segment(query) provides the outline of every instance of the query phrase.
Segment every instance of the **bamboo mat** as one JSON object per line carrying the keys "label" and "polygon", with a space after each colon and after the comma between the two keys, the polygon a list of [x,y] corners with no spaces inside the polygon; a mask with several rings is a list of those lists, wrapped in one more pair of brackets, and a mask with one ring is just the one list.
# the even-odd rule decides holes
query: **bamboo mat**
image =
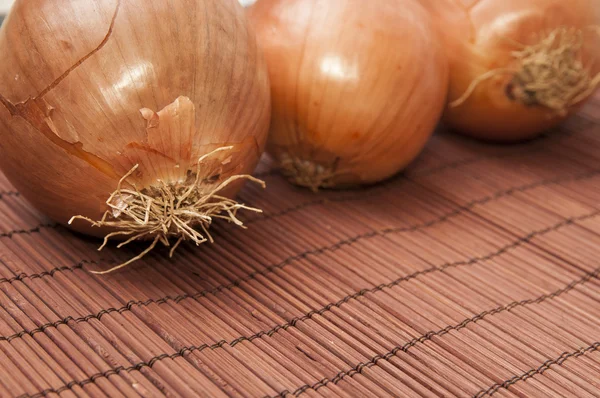
{"label": "bamboo mat", "polygon": [[213,228],[217,244],[198,247],[183,245],[170,262],[167,250],[160,250],[122,272],[100,277],[86,271],[106,268],[131,257],[146,246],[97,252],[97,241],[72,234],[41,216],[0,175],[0,397],[200,396],[269,397],[297,396],[352,397],[472,396],[527,397],[600,397],[600,98],[566,124],[542,138],[515,146],[490,146],[441,132],[433,138],[420,160],[403,175],[369,189],[315,194],[289,186],[265,161],[257,172],[269,183],[266,192],[249,185],[241,194],[242,201],[264,209],[264,215],[250,215],[247,232],[222,223]]}

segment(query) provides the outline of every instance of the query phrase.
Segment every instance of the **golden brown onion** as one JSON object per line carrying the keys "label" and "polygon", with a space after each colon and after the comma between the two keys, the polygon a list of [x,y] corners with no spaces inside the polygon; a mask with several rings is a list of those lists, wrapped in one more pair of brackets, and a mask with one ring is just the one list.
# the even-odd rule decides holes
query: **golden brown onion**
{"label": "golden brown onion", "polygon": [[88,234],[103,235],[108,231],[118,232],[121,238],[143,238],[167,244],[167,238],[188,238],[198,243],[210,237],[206,230],[214,216],[236,221],[235,214],[242,206],[229,199],[239,190],[242,176],[252,172],[265,145],[270,113],[269,84],[265,61],[257,48],[254,32],[249,28],[244,11],[236,0],[175,0],[167,1],[129,0],[65,0],[60,2],[41,0],[17,0],[0,33],[0,151],[0,166],[15,186],[38,208],[52,218],[65,225],[76,214],[96,221],[96,229],[84,220],[75,220],[72,228]]}
{"label": "golden brown onion", "polygon": [[259,0],[248,12],[257,32],[259,43],[264,50],[269,68],[273,106],[272,122],[268,150],[279,162],[283,171],[294,183],[314,189],[373,183],[392,176],[412,161],[424,147],[441,115],[447,90],[447,62],[425,9],[414,0]]}
{"label": "golden brown onion", "polygon": [[559,123],[578,109],[579,105],[592,95],[600,80],[600,45],[598,31],[600,20],[600,0],[420,0],[432,14],[444,40],[450,62],[449,108],[445,115],[445,122],[451,127],[470,136],[497,141],[511,141],[530,138]]}

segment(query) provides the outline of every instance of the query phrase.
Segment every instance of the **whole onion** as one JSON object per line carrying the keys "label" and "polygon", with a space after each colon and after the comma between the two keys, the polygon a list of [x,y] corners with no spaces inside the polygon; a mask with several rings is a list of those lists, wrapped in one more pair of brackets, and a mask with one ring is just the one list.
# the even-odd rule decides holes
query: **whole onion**
{"label": "whole onion", "polygon": [[153,245],[188,239],[200,244],[211,237],[206,230],[215,216],[242,224],[236,217],[237,211],[245,207],[231,199],[256,165],[265,145],[270,113],[269,81],[264,58],[257,48],[255,35],[248,25],[244,10],[236,0],[181,0],[159,1],[137,0],[17,0],[0,31],[0,148],[0,167],[24,196],[43,212],[60,223],[67,224],[74,215],[73,229],[89,234],[134,240],[151,239]]}
{"label": "whole onion", "polygon": [[257,32],[259,43],[264,50],[269,68],[273,106],[272,121],[268,150],[278,160],[283,171],[293,183],[315,189],[326,187],[340,187],[372,183],[388,178],[406,166],[420,153],[438,121],[445,103],[448,70],[446,57],[425,9],[413,0],[258,0],[248,12]]}
{"label": "whole onion", "polygon": [[449,107],[445,115],[445,122],[454,129],[474,137],[497,141],[511,141],[530,138],[559,123],[578,109],[583,102],[591,96],[600,82],[600,44],[598,32],[600,21],[600,0],[420,0],[430,11],[443,37],[450,63]]}

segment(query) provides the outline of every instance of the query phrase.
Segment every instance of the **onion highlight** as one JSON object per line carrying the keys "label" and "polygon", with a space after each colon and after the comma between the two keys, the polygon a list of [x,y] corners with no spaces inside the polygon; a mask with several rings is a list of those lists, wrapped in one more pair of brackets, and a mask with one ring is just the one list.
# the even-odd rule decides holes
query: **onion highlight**
{"label": "onion highlight", "polygon": [[198,244],[212,239],[207,230],[214,218],[222,218],[242,225],[236,214],[241,209],[255,210],[231,200],[257,163],[265,145],[270,113],[269,81],[265,61],[257,47],[254,33],[249,27],[243,9],[236,0],[173,0],[168,2],[140,0],[65,0],[60,3],[41,0],[17,0],[0,31],[0,52],[4,57],[0,67],[0,167],[19,191],[41,211],[62,224],[73,221],[72,228],[86,234],[127,239],[122,245],[135,240],[150,240],[154,245],[190,240]]}
{"label": "onion highlight", "polygon": [[342,187],[373,183],[390,177],[409,164],[421,151],[436,126],[444,106],[447,89],[447,63],[444,51],[430,22],[430,17],[421,5],[411,0],[260,0],[248,10],[269,65],[273,105],[272,122],[268,150],[278,161],[284,173],[293,183],[313,189]]}

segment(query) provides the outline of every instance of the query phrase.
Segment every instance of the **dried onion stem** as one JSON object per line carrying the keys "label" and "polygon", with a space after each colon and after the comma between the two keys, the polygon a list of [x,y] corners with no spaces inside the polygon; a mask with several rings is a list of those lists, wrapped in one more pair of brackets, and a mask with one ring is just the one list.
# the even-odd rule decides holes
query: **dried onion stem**
{"label": "dried onion stem", "polygon": [[[533,45],[526,46],[521,50],[511,53],[516,62],[515,68],[501,68],[489,71],[473,81],[463,95],[451,103],[449,107],[457,107],[465,103],[473,94],[475,90],[482,82],[503,74],[512,74],[513,77],[507,88],[508,95],[514,100],[529,106],[543,106],[562,116],[568,114],[568,109],[582,101],[592,94],[600,82],[600,74],[592,77],[581,61],[580,54],[584,44],[583,30],[564,28],[560,28],[553,31],[545,38]],[[598,27],[592,27],[595,31],[600,31]]]}
{"label": "dried onion stem", "polygon": [[[126,262],[107,271],[92,273],[99,274],[107,274],[125,267],[142,258],[154,249],[159,242],[170,248],[170,257],[183,241],[189,240],[199,245],[208,241],[214,242],[208,230],[214,219],[223,219],[245,228],[244,223],[236,217],[239,210],[245,210],[260,213],[260,209],[249,207],[239,203],[232,199],[217,194],[236,180],[246,179],[265,187],[264,182],[249,175],[235,175],[216,185],[202,179],[202,162],[218,152],[230,150],[234,147],[221,147],[203,156],[198,161],[196,173],[191,174],[193,178],[190,183],[162,184],[139,190],[132,184],[133,189],[122,188],[123,184],[138,169],[138,165],[134,166],[120,181],[116,189],[110,196],[106,202],[110,209],[106,211],[99,222],[83,216],[75,216],[69,222],[79,219],[89,222],[95,227],[104,227],[117,230],[105,236],[104,241],[99,250],[106,246],[110,238],[124,236],[130,238],[116,246],[120,248],[134,241],[153,239],[151,245],[137,256]],[[176,239],[176,243],[171,246],[170,239]]]}

